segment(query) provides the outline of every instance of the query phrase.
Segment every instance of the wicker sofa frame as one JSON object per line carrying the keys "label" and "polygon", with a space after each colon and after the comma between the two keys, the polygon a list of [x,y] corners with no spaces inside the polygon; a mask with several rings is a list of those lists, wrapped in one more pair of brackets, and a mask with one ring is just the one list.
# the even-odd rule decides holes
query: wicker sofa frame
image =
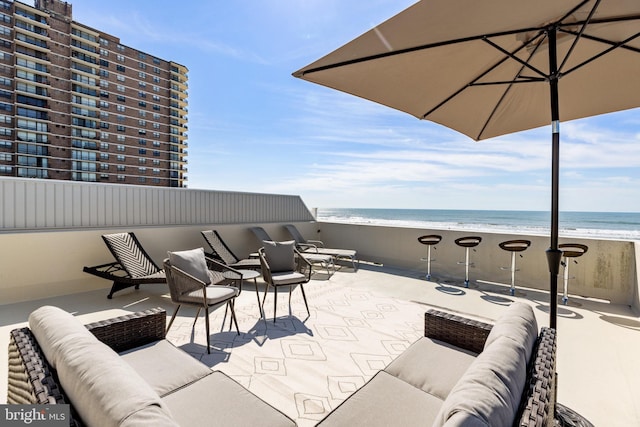
{"label": "wicker sofa frame", "polygon": [[[47,361],[38,343],[28,327],[11,330],[8,354],[8,379],[7,404],[71,404],[71,426],[83,426],[82,422],[75,412],[73,406],[60,385],[57,374]],[[128,350],[165,338],[166,313],[164,309],[156,308],[85,325],[97,338],[117,352]]]}

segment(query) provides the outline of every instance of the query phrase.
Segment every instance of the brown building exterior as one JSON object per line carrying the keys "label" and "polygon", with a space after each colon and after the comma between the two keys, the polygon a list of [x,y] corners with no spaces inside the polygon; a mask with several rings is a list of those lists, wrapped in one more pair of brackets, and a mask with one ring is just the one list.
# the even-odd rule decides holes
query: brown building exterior
{"label": "brown building exterior", "polygon": [[118,38],[72,20],[72,4],[56,0],[35,0],[34,6],[8,0],[0,0],[0,176],[24,177],[174,187],[186,187],[187,127],[187,68],[177,63],[160,59],[152,55],[121,44]]}

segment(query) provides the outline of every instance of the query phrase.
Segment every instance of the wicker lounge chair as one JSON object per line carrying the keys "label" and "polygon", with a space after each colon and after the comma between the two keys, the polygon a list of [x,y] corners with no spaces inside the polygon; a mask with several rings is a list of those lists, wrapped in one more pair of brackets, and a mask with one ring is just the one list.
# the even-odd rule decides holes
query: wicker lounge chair
{"label": "wicker lounge chair", "polygon": [[[334,273],[335,273],[336,269],[333,255],[328,254],[316,253],[304,253],[303,256],[309,263],[314,264],[319,264],[326,269],[328,278]],[[262,227],[257,226],[250,228],[262,246],[264,241],[274,241]]]}
{"label": "wicker lounge chair", "polygon": [[259,259],[256,256],[255,258],[239,259],[229,248],[216,230],[201,231],[202,235],[211,249],[211,251],[205,255],[236,269],[241,269],[260,270],[261,268]]}
{"label": "wicker lounge chair", "polygon": [[319,254],[330,255],[339,260],[346,260],[351,261],[354,271],[357,271],[358,265],[357,253],[356,250],[346,249],[326,248],[321,240],[306,240],[295,226],[296,225],[288,224],[284,226],[292,237],[293,237],[299,250],[305,255],[308,253],[315,253]]}
{"label": "wicker lounge chair", "polygon": [[92,267],[84,267],[83,271],[114,282],[108,296],[110,300],[115,292],[131,287],[138,289],[140,284],[157,283],[166,283],[166,277],[164,271],[156,265],[143,248],[133,232],[128,233],[120,233],[104,235],[102,237],[106,245],[116,260],[117,261]]}

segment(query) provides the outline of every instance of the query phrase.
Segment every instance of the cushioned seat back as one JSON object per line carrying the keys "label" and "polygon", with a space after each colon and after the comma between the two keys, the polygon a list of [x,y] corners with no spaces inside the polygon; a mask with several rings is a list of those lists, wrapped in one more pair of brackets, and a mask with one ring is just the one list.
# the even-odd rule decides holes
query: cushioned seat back
{"label": "cushioned seat back", "polygon": [[156,273],[161,270],[152,260],[142,247],[136,237],[133,233],[115,233],[101,236],[105,243],[115,258],[132,278],[136,278],[148,276]]}
{"label": "cushioned seat back", "polygon": [[290,272],[296,269],[294,246],[294,241],[281,242],[267,241],[263,241],[264,247],[264,253],[265,259],[270,269],[271,273],[286,272]]}
{"label": "cushioned seat back", "polygon": [[538,326],[533,310],[530,305],[521,302],[517,302],[510,305],[504,313],[497,320],[495,324],[492,328],[486,340],[484,348],[486,349],[501,336],[507,337],[522,346],[525,351],[527,362],[530,358],[539,333]]}

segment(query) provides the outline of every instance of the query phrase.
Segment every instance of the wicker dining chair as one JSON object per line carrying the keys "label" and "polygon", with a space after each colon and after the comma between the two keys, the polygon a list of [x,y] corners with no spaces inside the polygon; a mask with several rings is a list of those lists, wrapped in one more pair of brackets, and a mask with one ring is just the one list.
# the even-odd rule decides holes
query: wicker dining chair
{"label": "wicker dining chair", "polygon": [[274,302],[274,324],[276,320],[277,300],[278,288],[284,286],[289,286],[289,308],[291,300],[291,294],[293,286],[298,285],[301,290],[307,312],[310,315],[309,309],[303,285],[311,280],[312,268],[311,263],[302,256],[295,248],[295,241],[285,242],[263,241],[264,247],[260,248],[258,252],[261,264],[263,278],[267,284],[262,302],[263,312],[268,289],[273,286]]}
{"label": "wicker dining chair", "polygon": [[[172,325],[179,310],[182,305],[198,306],[193,325],[194,328],[201,311],[204,307],[207,344],[207,353],[210,353],[210,333],[209,312],[210,308],[225,304],[231,313],[231,320],[235,325],[238,335],[240,334],[234,308],[234,302],[239,293],[237,287],[225,286],[233,276],[234,270],[204,256],[204,251],[201,247],[190,251],[174,252],[169,252],[169,257],[164,260],[164,267],[169,288],[172,302],[177,305],[167,328],[167,333]],[[221,274],[224,269],[228,271],[225,275]],[[239,272],[236,280],[242,277]]]}

